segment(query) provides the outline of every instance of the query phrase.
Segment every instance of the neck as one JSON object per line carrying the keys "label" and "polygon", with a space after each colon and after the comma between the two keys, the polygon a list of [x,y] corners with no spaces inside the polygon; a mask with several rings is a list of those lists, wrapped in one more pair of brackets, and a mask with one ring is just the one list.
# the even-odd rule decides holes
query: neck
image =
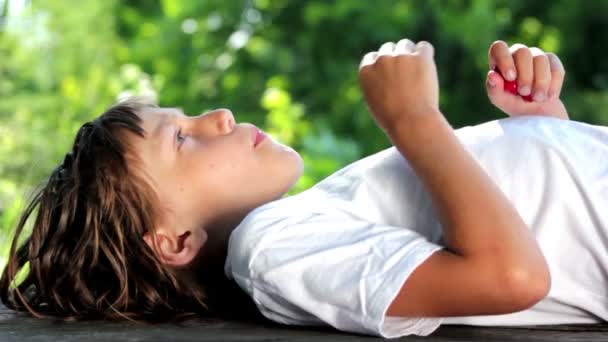
{"label": "neck", "polygon": [[232,232],[252,209],[240,209],[227,212],[222,215],[217,217],[206,224],[206,230],[208,237],[206,242],[199,256],[200,266],[219,270],[223,268],[227,258],[228,242]]}

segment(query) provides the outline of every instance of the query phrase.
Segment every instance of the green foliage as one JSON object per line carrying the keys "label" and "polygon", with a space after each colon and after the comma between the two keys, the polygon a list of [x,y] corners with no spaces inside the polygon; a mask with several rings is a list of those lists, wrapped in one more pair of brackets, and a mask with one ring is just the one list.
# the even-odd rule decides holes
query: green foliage
{"label": "green foliage", "polygon": [[479,123],[504,116],[491,106],[485,94],[484,81],[487,70],[487,47],[496,39],[519,42],[557,52],[569,71],[563,96],[573,119],[608,125],[608,114],[604,109],[608,103],[608,65],[602,52],[608,33],[608,1],[452,0],[382,0],[376,1],[354,0],[233,0],[181,1],[173,0],[35,1],[18,14],[15,10],[22,1],[8,0],[0,12],[0,238],[7,240],[30,189],[42,181],[63,157],[80,125],[98,115],[119,97],[128,94],[149,94],[157,96],[162,105],[180,107],[192,115],[218,106],[231,108],[239,121],[247,121],[263,127],[279,139],[300,151],[306,162],[305,174],[292,193],[302,191],[345,164],[389,146],[389,142],[370,117],[358,86],[357,71],[359,61],[365,52],[377,49],[381,43],[406,37],[416,40],[429,40],[435,45],[441,88],[441,108],[455,127]]}

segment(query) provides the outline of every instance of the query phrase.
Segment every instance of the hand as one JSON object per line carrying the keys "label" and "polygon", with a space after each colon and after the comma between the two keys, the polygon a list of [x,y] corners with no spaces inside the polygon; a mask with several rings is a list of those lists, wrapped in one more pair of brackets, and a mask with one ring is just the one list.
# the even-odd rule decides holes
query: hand
{"label": "hand", "polygon": [[416,44],[407,39],[402,39],[398,43],[388,42],[382,45],[378,51],[367,53],[363,58],[360,65],[360,84],[371,112],[379,126],[387,132],[397,125],[402,125],[417,116],[423,116],[430,113],[439,113],[438,102],[439,90],[436,67],[434,60],[434,48],[430,43],[423,41]]}
{"label": "hand", "polygon": [[489,99],[497,107],[510,116],[533,115],[551,116],[568,119],[568,114],[562,102],[559,98],[565,75],[564,67],[558,57],[553,53],[547,53],[537,48],[530,48],[521,44],[514,44],[509,48],[504,41],[496,41],[490,46],[489,53],[490,71],[488,72],[486,84]]}

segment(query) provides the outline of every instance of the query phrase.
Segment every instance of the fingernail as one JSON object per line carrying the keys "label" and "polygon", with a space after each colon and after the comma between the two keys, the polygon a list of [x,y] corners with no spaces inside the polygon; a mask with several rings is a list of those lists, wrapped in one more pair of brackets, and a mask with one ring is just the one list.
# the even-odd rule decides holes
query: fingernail
{"label": "fingernail", "polygon": [[516,79],[516,75],[515,71],[511,70],[509,70],[506,75],[508,80],[513,81]]}
{"label": "fingernail", "polygon": [[520,95],[525,96],[529,95],[531,91],[531,88],[528,86],[522,86],[524,87],[520,87],[519,90]]}
{"label": "fingernail", "polygon": [[492,81],[489,77],[488,79],[488,83],[490,87],[494,88],[496,85],[494,81]]}
{"label": "fingernail", "polygon": [[538,92],[534,94],[534,101],[539,102],[543,102],[545,99],[545,94],[542,92]]}

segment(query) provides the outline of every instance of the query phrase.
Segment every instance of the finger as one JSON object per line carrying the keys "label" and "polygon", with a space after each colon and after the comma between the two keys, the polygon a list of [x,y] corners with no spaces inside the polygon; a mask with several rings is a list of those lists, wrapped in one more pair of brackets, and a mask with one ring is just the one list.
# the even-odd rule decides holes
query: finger
{"label": "finger", "polygon": [[493,105],[499,108],[517,108],[514,106],[521,106],[521,98],[503,90],[505,80],[498,71],[490,70],[487,75],[486,85],[488,98]]}
{"label": "finger", "polygon": [[496,71],[490,70],[487,75],[486,84],[487,92],[492,102],[498,96],[504,96],[504,89],[503,91],[504,85],[504,80],[502,76]]}
{"label": "finger", "polygon": [[366,54],[364,56],[361,61],[359,68],[360,69],[361,69],[366,66],[374,64],[378,56],[378,52],[377,51],[373,51]]}
{"label": "finger", "polygon": [[489,50],[489,57],[491,70],[496,66],[508,81],[514,81],[517,77],[517,73],[511,54],[507,45],[504,41],[494,41]]}
{"label": "finger", "polygon": [[383,44],[378,51],[378,55],[380,56],[387,55],[392,56],[394,53],[395,47],[395,43],[391,42],[387,42]]}
{"label": "finger", "polygon": [[396,44],[395,49],[395,53],[398,54],[408,54],[412,53],[415,49],[415,45],[411,40],[407,39],[402,39]]}
{"label": "finger", "polygon": [[547,55],[541,50],[537,48],[530,48],[533,55],[534,74],[533,89],[533,97],[534,101],[539,102],[544,102],[547,98],[547,94],[551,81],[551,72]]}
{"label": "finger", "polygon": [[564,80],[565,76],[565,70],[563,65],[561,61],[556,54],[552,53],[546,53],[549,60],[549,64],[551,72],[551,83],[549,87],[548,96],[550,98],[558,98],[560,95]]}
{"label": "finger", "polygon": [[431,58],[431,60],[434,56],[434,48],[431,43],[430,43],[426,41],[421,41],[416,44],[414,53],[420,54],[420,55]]}
{"label": "finger", "polygon": [[518,91],[520,95],[525,96],[530,95],[532,89],[532,85],[534,77],[533,58],[531,51],[527,46],[520,44],[513,44],[510,49],[517,73],[517,79]]}

